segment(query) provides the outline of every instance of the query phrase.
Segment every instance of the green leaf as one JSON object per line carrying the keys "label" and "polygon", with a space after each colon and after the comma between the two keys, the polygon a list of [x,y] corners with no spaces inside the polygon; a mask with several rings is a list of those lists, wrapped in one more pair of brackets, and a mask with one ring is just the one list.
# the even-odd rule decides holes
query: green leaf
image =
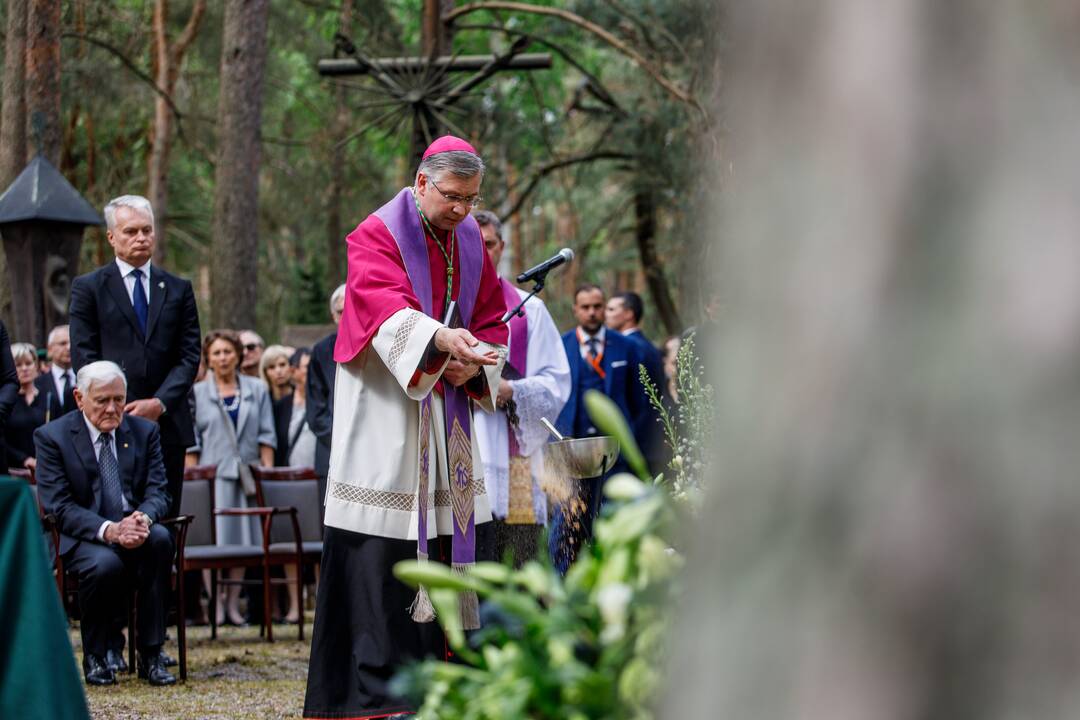
{"label": "green leaf", "polygon": [[432,586],[428,591],[430,598],[435,609],[439,621],[442,626],[451,645],[456,651],[461,652],[465,645],[465,637],[461,621],[458,598],[458,592],[444,587],[436,587]]}
{"label": "green leaf", "polygon": [[642,480],[648,482],[652,479],[646,463],[623,413],[611,399],[599,391],[590,389],[585,395],[584,402],[589,415],[598,428],[606,434],[614,437],[620,445],[620,451],[633,471]]}
{"label": "green leaf", "polygon": [[630,543],[640,538],[653,526],[664,506],[662,496],[654,495],[629,504],[619,509],[619,511],[609,517],[598,520],[595,527],[595,537],[597,542],[605,547],[616,547]]}
{"label": "green leaf", "polygon": [[461,592],[471,590],[480,593],[484,593],[490,590],[489,586],[479,578],[467,574],[455,573],[448,566],[432,561],[423,561],[410,560],[397,563],[394,567],[394,573],[397,578],[414,587],[422,585],[428,588],[446,588]]}
{"label": "green leaf", "polygon": [[604,484],[603,490],[605,495],[612,500],[627,501],[634,500],[643,496],[647,491],[647,485],[628,473],[620,473],[608,479]]}
{"label": "green leaf", "polygon": [[477,562],[470,570],[470,574],[474,577],[487,582],[498,584],[505,584],[511,580],[514,573],[512,569],[500,563],[494,562]]}

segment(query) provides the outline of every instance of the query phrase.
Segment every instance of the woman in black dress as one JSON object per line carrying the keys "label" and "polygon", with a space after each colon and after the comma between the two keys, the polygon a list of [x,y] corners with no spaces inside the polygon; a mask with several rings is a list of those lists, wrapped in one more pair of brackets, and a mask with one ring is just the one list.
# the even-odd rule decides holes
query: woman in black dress
{"label": "woman in black dress", "polygon": [[7,452],[7,464],[9,468],[32,469],[36,466],[36,453],[33,436],[35,430],[48,421],[48,405],[45,395],[38,390],[34,383],[38,375],[37,352],[35,347],[27,343],[14,343],[11,348],[19,384],[18,396],[15,402],[5,428]]}

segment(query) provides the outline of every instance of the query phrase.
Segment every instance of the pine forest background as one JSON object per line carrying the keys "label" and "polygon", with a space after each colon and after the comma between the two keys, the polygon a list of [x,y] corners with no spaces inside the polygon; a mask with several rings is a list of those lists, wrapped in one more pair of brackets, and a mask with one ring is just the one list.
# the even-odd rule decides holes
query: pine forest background
{"label": "pine forest background", "polygon": [[[253,105],[240,95],[222,107],[222,51],[228,3],[154,0],[72,1],[60,3],[60,110],[54,154],[62,172],[96,208],[118,194],[139,193],[156,200],[160,264],[194,282],[203,325],[255,326],[272,341],[286,324],[327,323],[326,297],[346,276],[344,236],[411,179],[408,115],[392,115],[369,78],[321,78],[314,63],[333,54],[335,33],[347,35],[369,58],[420,54],[423,0],[257,0],[244,6],[265,4],[266,29],[257,178],[258,200],[250,223],[222,222],[214,206],[223,196],[218,162],[234,162],[218,137],[227,113],[243,113]],[[707,189],[697,180],[707,163],[718,163],[717,131],[705,117],[718,74],[708,60],[719,46],[708,0],[583,0],[533,3],[527,12],[495,8],[464,13],[454,20],[454,54],[502,53],[519,37],[531,41],[525,51],[553,53],[552,69],[499,73],[480,84],[449,118],[478,145],[491,167],[484,183],[485,206],[507,219],[508,250],[505,271],[517,272],[568,246],[578,254],[576,263],[546,290],[546,299],[560,328],[571,326],[571,290],[580,281],[642,292],[647,304],[645,326],[656,339],[679,331],[699,319],[707,249],[696,221]],[[112,257],[102,229],[87,229],[79,271],[84,272]],[[13,34],[12,14],[42,0],[7,0],[4,7],[5,51]],[[256,24],[241,18],[241,33]],[[216,288],[246,288],[241,294]],[[250,172],[238,164],[234,176]]]}

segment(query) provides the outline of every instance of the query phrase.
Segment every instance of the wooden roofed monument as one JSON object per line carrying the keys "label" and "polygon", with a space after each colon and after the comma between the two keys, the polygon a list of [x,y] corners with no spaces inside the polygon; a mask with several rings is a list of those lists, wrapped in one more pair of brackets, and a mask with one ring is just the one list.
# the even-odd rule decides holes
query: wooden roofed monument
{"label": "wooden roofed monument", "polygon": [[0,231],[7,260],[8,280],[11,287],[13,323],[10,333],[13,340],[28,341],[43,347],[49,328],[67,322],[71,280],[77,275],[83,234],[86,226],[104,224],[100,215],[43,155],[37,154],[0,197]]}

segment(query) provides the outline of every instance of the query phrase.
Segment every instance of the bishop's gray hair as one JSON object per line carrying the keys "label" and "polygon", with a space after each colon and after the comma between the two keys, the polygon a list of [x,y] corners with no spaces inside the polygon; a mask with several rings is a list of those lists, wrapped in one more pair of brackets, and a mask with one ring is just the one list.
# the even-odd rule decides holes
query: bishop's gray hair
{"label": "bishop's gray hair", "polygon": [[465,151],[450,151],[434,154],[421,161],[416,173],[417,177],[422,173],[438,182],[446,173],[450,173],[460,178],[467,179],[472,178],[479,174],[482,178],[486,168],[484,162],[478,155]]}
{"label": "bishop's gray hair", "polygon": [[141,212],[145,213],[150,217],[151,227],[154,223],[154,218],[152,206],[149,200],[143,196],[133,195],[122,195],[111,200],[105,206],[103,212],[109,230],[115,229],[115,214],[117,209],[121,207],[126,207]]}
{"label": "bishop's gray hair", "polygon": [[126,391],[127,381],[124,372],[117,364],[111,361],[102,360],[90,363],[82,367],[78,372],[76,378],[76,385],[80,392],[84,396],[88,395],[94,385],[108,383],[118,378],[122,380]]}

